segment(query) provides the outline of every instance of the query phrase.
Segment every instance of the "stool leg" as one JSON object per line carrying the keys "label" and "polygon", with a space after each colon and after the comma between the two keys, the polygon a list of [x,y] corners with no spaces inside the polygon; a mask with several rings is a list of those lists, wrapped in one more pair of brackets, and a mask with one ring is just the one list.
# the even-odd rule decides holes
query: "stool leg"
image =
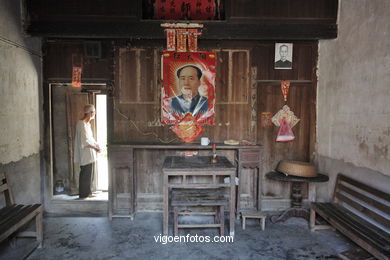
{"label": "stool leg", "polygon": [[220,224],[220,236],[224,236],[224,221],[225,223],[224,218],[224,206],[222,205],[218,208],[220,208],[220,220],[219,218]]}
{"label": "stool leg", "polygon": [[264,217],[262,217],[261,220],[261,228],[263,232],[265,229],[265,222],[266,218]]}
{"label": "stool leg", "polygon": [[174,236],[178,236],[178,207],[175,206],[174,209]]}

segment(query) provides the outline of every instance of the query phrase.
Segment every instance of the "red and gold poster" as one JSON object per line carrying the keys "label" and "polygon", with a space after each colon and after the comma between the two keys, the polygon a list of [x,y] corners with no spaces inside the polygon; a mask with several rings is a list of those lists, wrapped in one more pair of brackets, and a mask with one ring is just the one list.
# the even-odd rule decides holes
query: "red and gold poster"
{"label": "red and gold poster", "polygon": [[186,114],[190,114],[192,119],[196,125],[203,125],[205,124],[214,125],[215,109],[215,86],[216,64],[216,54],[213,52],[179,52],[165,51],[162,56],[162,120],[162,124],[176,125],[182,121]]}

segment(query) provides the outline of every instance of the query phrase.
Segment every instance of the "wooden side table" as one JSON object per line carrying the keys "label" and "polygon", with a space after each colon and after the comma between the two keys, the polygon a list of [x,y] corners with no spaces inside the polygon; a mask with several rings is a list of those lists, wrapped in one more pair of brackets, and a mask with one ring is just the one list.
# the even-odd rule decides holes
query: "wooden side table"
{"label": "wooden side table", "polygon": [[302,199],[302,187],[304,183],[317,182],[327,182],[329,179],[329,177],[323,174],[319,173],[314,177],[300,177],[291,175],[287,175],[283,173],[277,172],[270,172],[266,174],[267,178],[272,180],[290,182],[292,183],[291,196],[291,207],[282,213],[281,215],[277,216],[276,215],[271,217],[271,222],[275,223],[287,220],[291,217],[300,217],[306,219],[308,222],[310,218],[310,213],[308,209],[303,208]]}
{"label": "wooden side table", "polygon": [[259,180],[261,180],[260,168],[262,160],[261,159],[261,149],[257,148],[251,149],[238,149],[238,157],[237,161],[238,167],[238,172],[239,184],[237,190],[237,220],[239,217],[239,213],[242,211],[240,203],[241,197],[241,182],[242,172],[241,174],[243,168],[256,169],[255,183],[256,181],[254,194],[256,205],[256,210],[259,210],[261,208],[260,203],[259,196],[261,193],[261,189],[259,184]]}
{"label": "wooden side table", "polygon": [[[169,211],[169,191],[173,188],[187,188],[191,189],[196,188],[217,188],[224,187],[229,189],[229,222],[230,236],[234,236],[235,228],[235,199],[236,193],[235,186],[236,168],[225,156],[217,156],[217,163],[211,163],[211,156],[197,156],[193,157],[171,156],[167,156],[162,167],[163,175],[163,235],[168,235]],[[202,183],[191,181],[196,176],[210,177],[211,181],[210,182]],[[171,183],[170,178],[179,177],[181,181]],[[223,180],[226,176],[230,178],[230,183],[224,183]]]}

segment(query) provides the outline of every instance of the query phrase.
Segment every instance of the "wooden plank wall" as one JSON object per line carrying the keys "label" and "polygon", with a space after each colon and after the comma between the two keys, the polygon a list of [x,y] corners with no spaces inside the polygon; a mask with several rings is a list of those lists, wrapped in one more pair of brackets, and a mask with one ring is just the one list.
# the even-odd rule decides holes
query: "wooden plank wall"
{"label": "wooden plank wall", "polygon": [[[116,88],[113,102],[115,107],[113,116],[114,120],[112,142],[160,142],[155,136],[143,135],[153,131],[160,139],[168,141],[174,139],[176,143],[181,141],[169,130],[169,126],[163,126],[159,124],[161,118],[160,111],[161,86],[160,65],[161,49],[145,48],[121,48],[117,51]],[[216,125],[206,127],[203,135],[209,137],[214,142],[222,142],[227,139],[246,139],[250,141],[255,141],[256,133],[254,128],[247,127],[247,123],[251,120],[250,87],[250,52],[246,49],[222,49],[216,50],[217,60],[216,93],[217,97],[216,106]]]}
{"label": "wooden plank wall", "polygon": [[[258,115],[262,112],[271,112],[272,116],[286,103],[300,120],[298,124],[292,129],[295,136],[295,141],[288,143],[275,143],[278,127],[261,127],[258,119],[258,124],[257,139],[259,143],[263,144],[265,149],[263,171],[265,173],[276,168],[278,162],[283,159],[310,161],[314,153],[316,114],[316,68],[318,52],[318,47],[317,42],[295,42],[293,46],[293,66],[291,70],[277,70],[273,69],[274,45],[266,43],[260,44],[254,49],[253,64],[257,69],[257,77],[258,101],[257,105]],[[279,196],[288,197],[290,192],[289,185],[263,179],[262,184],[263,196]],[[280,87],[280,80],[291,80],[287,103],[284,102]]]}
{"label": "wooden plank wall", "polygon": [[[206,126],[204,136],[209,136],[214,142],[222,142],[227,139],[244,139],[264,144],[265,162],[261,171],[265,173],[275,168],[278,161],[282,159],[310,160],[314,150],[315,135],[316,65],[318,52],[317,41],[293,41],[293,70],[277,70],[273,69],[275,41],[231,41],[227,42],[200,40],[200,50],[213,50],[217,52],[216,107],[216,126]],[[114,42],[103,41],[103,59],[84,59],[83,80],[91,81],[115,79],[113,99],[110,99],[108,110],[110,122],[108,127],[110,142],[159,142],[155,137],[142,135],[126,117],[131,119],[141,132],[155,132],[162,140],[172,140],[176,137],[168,126],[160,126],[160,96],[161,90],[160,65],[160,56],[164,45],[163,41],[152,41]],[[175,151],[139,151],[136,155],[136,181],[138,192],[145,195],[140,197],[138,202],[151,200],[157,203],[161,191],[159,187],[160,179],[161,158]],[[72,54],[77,53],[82,54],[83,50],[82,41],[60,41],[46,42],[44,64],[45,81],[70,81],[72,61]],[[293,143],[275,143],[277,128],[274,126],[262,129],[258,115],[262,112],[270,112],[274,115],[284,104],[280,88],[280,80],[292,80],[289,96],[287,103],[301,120],[293,129],[296,139]],[[263,196],[289,198],[290,188],[285,184],[263,179],[261,181]],[[243,193],[248,195],[243,204],[253,204],[254,178],[251,170],[244,170],[242,180],[244,184]],[[256,79],[252,79],[252,70],[257,71]],[[231,152],[227,152],[228,156],[233,159]],[[156,203],[152,207],[159,207]]]}

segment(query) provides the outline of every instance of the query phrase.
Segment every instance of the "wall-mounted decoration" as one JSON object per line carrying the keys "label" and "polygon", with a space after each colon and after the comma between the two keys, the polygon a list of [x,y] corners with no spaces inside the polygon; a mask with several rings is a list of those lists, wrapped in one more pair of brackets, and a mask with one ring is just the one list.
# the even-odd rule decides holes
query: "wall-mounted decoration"
{"label": "wall-mounted decoration", "polygon": [[287,121],[284,117],[280,122],[280,126],[278,132],[276,140],[276,142],[290,142],[294,140],[295,138],[291,128],[287,122]]}
{"label": "wall-mounted decoration", "polygon": [[282,109],[277,112],[272,118],[272,122],[277,126],[280,127],[278,133],[276,141],[279,142],[286,142],[293,141],[295,137],[292,131],[292,128],[298,123],[300,119],[297,118],[287,105],[284,105]]}
{"label": "wall-mounted decoration", "polygon": [[200,35],[201,34],[198,29],[188,29],[188,50],[191,52],[196,52],[198,47],[198,43],[197,45],[198,39],[198,35]]}
{"label": "wall-mounted decoration", "polygon": [[260,121],[261,119],[260,123],[261,127],[267,127],[272,126],[272,116],[271,112],[262,112],[260,115]]}
{"label": "wall-mounted decoration", "polygon": [[216,61],[216,54],[213,52],[176,52],[164,51],[162,57],[162,124],[177,124],[189,113],[193,117],[197,124],[202,125],[207,124],[214,125],[215,109],[215,83]]}
{"label": "wall-mounted decoration", "polygon": [[176,49],[178,52],[184,52],[186,51],[187,41],[187,30],[185,29],[176,29],[177,38],[177,42]]}
{"label": "wall-mounted decoration", "polygon": [[176,29],[170,28],[169,29],[165,29],[166,35],[167,45],[166,50],[169,51],[175,51],[176,49]]}
{"label": "wall-mounted decoration", "polygon": [[290,86],[290,82],[288,81],[282,81],[281,84],[281,89],[283,96],[285,102],[287,102],[289,88]]}
{"label": "wall-mounted decoration", "polygon": [[275,43],[275,59],[274,68],[277,69],[292,69],[292,62],[293,44],[291,43]]}
{"label": "wall-mounted decoration", "polygon": [[81,87],[81,81],[82,67],[77,66],[73,66],[72,69],[72,86],[77,87]]}
{"label": "wall-mounted decoration", "polygon": [[187,143],[189,143],[193,141],[199,137],[202,133],[204,129],[204,127],[203,126],[198,124],[195,118],[189,113],[187,113],[182,120],[172,127],[172,131],[183,141]]}

